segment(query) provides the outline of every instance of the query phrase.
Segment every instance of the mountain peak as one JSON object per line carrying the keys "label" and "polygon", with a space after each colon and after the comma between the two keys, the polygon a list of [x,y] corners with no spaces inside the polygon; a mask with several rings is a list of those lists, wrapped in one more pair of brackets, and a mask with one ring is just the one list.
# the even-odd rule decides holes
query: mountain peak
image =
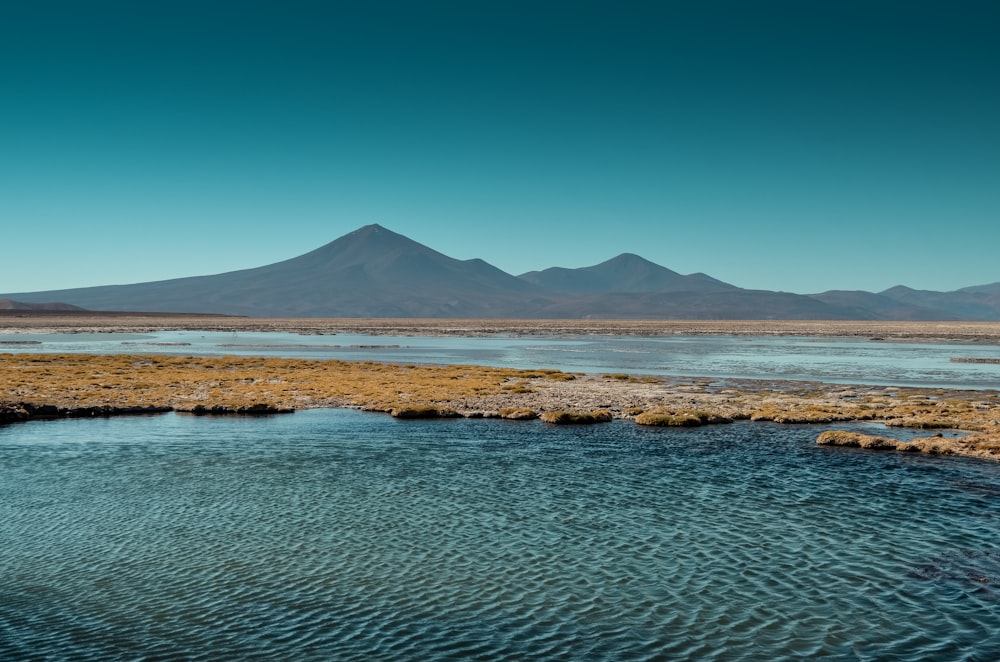
{"label": "mountain peak", "polygon": [[596,265],[575,269],[569,269],[557,267],[521,275],[522,279],[542,287],[563,293],[584,294],[610,293],[677,292],[687,291],[694,292],[718,291],[738,288],[701,275],[684,276],[633,253],[624,253]]}
{"label": "mountain peak", "polygon": [[384,227],[376,223],[372,223],[361,227],[345,235],[344,237],[357,236],[368,236],[380,233],[386,233],[395,234],[388,230]]}
{"label": "mountain peak", "polygon": [[636,254],[628,252],[624,252],[606,261],[607,262],[636,262],[654,264],[650,261]]}
{"label": "mountain peak", "polygon": [[316,266],[335,263],[342,267],[348,264],[369,264],[391,259],[401,253],[433,255],[443,257],[440,253],[405,236],[391,231],[378,224],[369,224],[340,237],[321,247],[290,261],[312,262]]}

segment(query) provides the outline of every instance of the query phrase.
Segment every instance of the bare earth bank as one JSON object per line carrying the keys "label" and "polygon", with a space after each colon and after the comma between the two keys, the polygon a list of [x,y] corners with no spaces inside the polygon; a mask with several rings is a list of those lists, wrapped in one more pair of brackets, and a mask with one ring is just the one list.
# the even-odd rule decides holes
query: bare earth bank
{"label": "bare earth bank", "polygon": [[[42,417],[109,415],[173,410],[200,413],[272,413],[319,407],[352,407],[413,417],[462,415],[541,419],[557,423],[631,419],[641,424],[689,426],[743,420],[822,424],[838,421],[874,421],[905,428],[966,430],[973,434],[954,439],[936,435],[909,442],[838,431],[823,431],[818,440],[824,444],[1000,459],[1000,392],[855,386],[773,380],[721,380],[620,375],[571,375],[554,371],[515,370],[469,366],[410,366],[366,362],[316,361],[261,358],[205,358],[154,356],[24,355],[0,354],[0,422]],[[436,335],[476,336],[493,334],[722,335],[858,337],[879,340],[1000,344],[1000,322],[694,321],[594,320],[344,319],[274,319],[202,315],[33,311],[2,311],[0,333],[102,333],[171,330],[240,331],[277,331],[307,334]]]}
{"label": "bare earth bank", "polygon": [[148,332],[162,330],[245,331],[278,331],[309,334],[355,333],[375,335],[442,335],[475,336],[495,334],[524,335],[567,334],[638,335],[738,335],[851,337],[893,341],[924,340],[1000,344],[1000,322],[879,322],[857,321],[752,321],[595,320],[419,319],[302,318],[296,319],[235,317],[215,315],[120,313],[25,311],[0,311],[0,333]]}

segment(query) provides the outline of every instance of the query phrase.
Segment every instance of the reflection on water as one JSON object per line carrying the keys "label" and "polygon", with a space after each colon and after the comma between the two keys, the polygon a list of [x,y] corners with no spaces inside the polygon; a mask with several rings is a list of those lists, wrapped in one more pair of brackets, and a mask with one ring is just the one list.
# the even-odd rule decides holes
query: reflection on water
{"label": "reflection on water", "polygon": [[494,420],[403,421],[359,412],[318,410],[265,419],[158,417],[25,423],[0,428],[0,658],[313,659],[806,659],[996,659],[1000,654],[1000,465],[817,447],[814,428],[757,424],[688,429],[648,429],[621,422],[578,429]]}
{"label": "reflection on water", "polygon": [[32,352],[162,353],[189,355],[252,355],[433,364],[475,364],[519,368],[550,368],[584,373],[625,372],[640,374],[734,378],[815,380],[838,383],[965,388],[1000,388],[1000,364],[950,362],[951,357],[1000,359],[1000,346],[880,342],[861,339],[745,336],[572,336],[488,337],[371,336],[348,334],[321,336],[305,336],[289,333],[172,332],[145,334],[8,334],[3,351]]}

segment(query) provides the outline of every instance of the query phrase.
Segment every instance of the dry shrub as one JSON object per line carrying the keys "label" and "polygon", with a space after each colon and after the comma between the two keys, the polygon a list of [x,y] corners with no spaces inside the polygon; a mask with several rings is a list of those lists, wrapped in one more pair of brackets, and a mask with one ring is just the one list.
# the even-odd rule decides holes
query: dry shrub
{"label": "dry shrub", "polygon": [[508,407],[500,409],[498,413],[500,418],[514,420],[530,420],[538,418],[538,414],[534,410],[527,408]]}
{"label": "dry shrub", "polygon": [[934,418],[934,417],[925,416],[921,417],[892,419],[886,421],[885,425],[889,427],[893,427],[919,429],[948,429],[958,427],[958,424],[952,420]]}
{"label": "dry shrub", "polygon": [[938,437],[932,437],[928,438],[919,438],[899,445],[898,449],[912,452],[917,451],[924,453],[936,455],[950,455],[954,453],[956,443],[952,440],[948,440]]}
{"label": "dry shrub", "polygon": [[835,407],[806,405],[791,403],[781,406],[773,403],[769,403],[750,414],[750,421],[770,421],[783,424],[823,423],[857,420],[867,420],[873,417],[872,412],[854,407]]}
{"label": "dry shrub", "polygon": [[439,407],[431,405],[406,405],[390,408],[389,413],[393,418],[410,419],[452,418],[461,416],[454,409],[447,407]]}
{"label": "dry shrub", "polygon": [[694,427],[709,424],[720,424],[733,422],[730,418],[718,415],[711,412],[691,410],[674,411],[659,409],[655,409],[636,416],[635,421],[638,425],[655,426],[682,427]]}
{"label": "dry shrub", "polygon": [[612,415],[610,411],[606,410],[595,410],[590,412],[568,411],[554,411],[542,413],[539,417],[544,422],[558,425],[573,424],[590,424],[608,422],[612,420]]}
{"label": "dry shrub", "polygon": [[961,441],[936,437],[920,438],[909,441],[901,441],[849,431],[825,431],[817,439],[817,444],[823,445],[844,446],[880,450],[895,450],[903,452],[917,452],[938,455],[954,455],[960,447]]}
{"label": "dry shrub", "polygon": [[848,431],[836,430],[822,432],[817,439],[817,444],[825,445],[866,448],[871,449],[896,449],[901,442],[883,437]]}

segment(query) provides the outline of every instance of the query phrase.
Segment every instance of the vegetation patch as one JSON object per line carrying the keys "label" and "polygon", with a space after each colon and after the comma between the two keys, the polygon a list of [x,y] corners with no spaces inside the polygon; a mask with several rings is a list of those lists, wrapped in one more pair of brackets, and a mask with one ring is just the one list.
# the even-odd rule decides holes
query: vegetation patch
{"label": "vegetation patch", "polygon": [[190,409],[181,411],[192,414],[199,415],[228,415],[261,416],[276,414],[292,413],[296,410],[292,408],[280,407],[271,404],[258,403],[249,405],[225,405],[221,404],[209,406],[203,405],[197,405]]}
{"label": "vegetation patch", "polygon": [[591,424],[609,422],[613,418],[611,412],[607,410],[595,410],[590,412],[572,411],[552,411],[543,413],[538,417],[544,422],[558,425],[577,424]]}
{"label": "vegetation patch", "polygon": [[723,424],[733,422],[730,418],[705,411],[687,410],[675,411],[660,409],[655,409],[636,415],[635,422],[640,425],[651,426],[682,427],[695,427],[710,424]]}
{"label": "vegetation patch", "polygon": [[951,439],[939,436],[920,438],[909,441],[896,440],[854,432],[838,431],[824,431],[817,439],[817,444],[823,445],[853,447],[880,450],[892,450],[933,455],[949,456],[953,455],[992,460],[1000,460],[1000,434],[981,434]]}
{"label": "vegetation patch", "polygon": [[500,418],[514,420],[530,420],[538,418],[538,413],[529,408],[511,407],[506,408],[501,408],[498,413]]}
{"label": "vegetation patch", "polygon": [[750,414],[750,421],[770,421],[783,424],[804,424],[829,423],[842,421],[869,420],[875,415],[869,410],[861,407],[849,406],[833,407],[827,406],[805,405],[792,402],[790,403],[768,403]]}
{"label": "vegetation patch", "polygon": [[395,418],[408,419],[454,418],[461,416],[457,411],[449,407],[442,407],[431,405],[409,405],[394,407],[389,410],[390,415]]}
{"label": "vegetation patch", "polygon": [[[210,410],[216,407],[242,413],[315,407],[369,407],[387,411],[398,404],[442,406],[449,401],[480,398],[496,395],[533,392],[523,375],[534,371],[478,366],[404,366],[386,363],[247,357],[194,357],[158,355],[0,354],[0,402],[58,406],[63,408],[100,407],[163,407],[186,411],[199,407]],[[537,382],[563,373],[537,372]],[[13,409],[5,416],[13,418]]]}
{"label": "vegetation patch", "polygon": [[892,439],[855,432],[838,430],[831,430],[821,433],[817,439],[817,444],[823,445],[895,450],[901,442]]}
{"label": "vegetation patch", "polygon": [[958,427],[956,421],[924,416],[926,417],[919,417],[892,419],[886,421],[885,426],[892,427],[918,429],[949,429]]}
{"label": "vegetation patch", "polygon": [[618,381],[632,383],[657,383],[661,381],[659,377],[648,375],[644,375],[638,376],[625,373],[613,373],[603,375],[603,379],[610,381]]}

